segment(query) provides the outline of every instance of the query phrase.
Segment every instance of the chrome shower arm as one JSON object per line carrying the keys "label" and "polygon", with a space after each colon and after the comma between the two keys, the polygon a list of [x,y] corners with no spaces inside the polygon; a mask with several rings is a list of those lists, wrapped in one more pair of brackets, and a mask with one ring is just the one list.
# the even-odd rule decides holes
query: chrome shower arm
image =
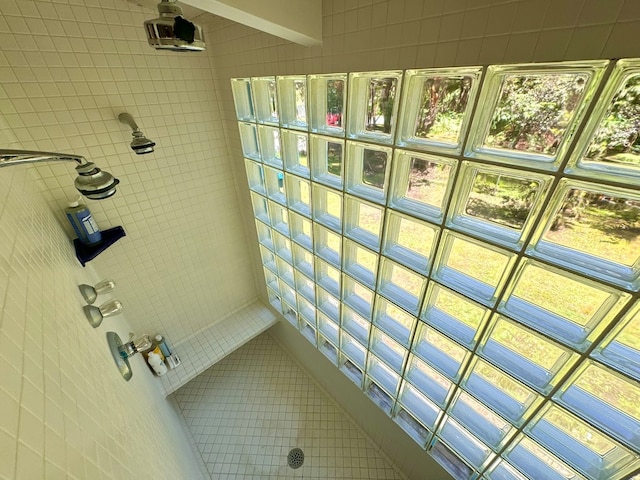
{"label": "chrome shower arm", "polygon": [[88,162],[84,157],[71,154],[35,151],[0,149],[0,167],[19,164],[53,161],[73,161],[81,165],[87,164]]}
{"label": "chrome shower arm", "polygon": [[119,121],[124,124],[128,125],[134,132],[139,131],[140,131],[139,128],[134,119],[129,113],[121,113],[118,117]]}

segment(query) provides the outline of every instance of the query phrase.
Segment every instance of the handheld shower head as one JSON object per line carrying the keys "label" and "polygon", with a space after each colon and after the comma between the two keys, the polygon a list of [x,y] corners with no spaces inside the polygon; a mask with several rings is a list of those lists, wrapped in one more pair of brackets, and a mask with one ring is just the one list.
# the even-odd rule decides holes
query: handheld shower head
{"label": "handheld shower head", "polygon": [[132,130],[133,139],[130,145],[133,151],[137,154],[143,154],[150,153],[154,151],[155,142],[145,137],[143,133],[140,130],[132,116],[128,113],[121,113],[118,117],[119,121],[129,126]]}

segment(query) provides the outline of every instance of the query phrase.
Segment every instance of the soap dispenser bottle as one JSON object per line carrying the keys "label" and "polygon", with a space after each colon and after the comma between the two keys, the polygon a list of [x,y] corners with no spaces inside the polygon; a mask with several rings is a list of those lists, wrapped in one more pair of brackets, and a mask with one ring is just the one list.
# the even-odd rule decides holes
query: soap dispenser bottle
{"label": "soap dispenser bottle", "polygon": [[102,239],[102,235],[100,230],[92,216],[90,211],[86,205],[80,203],[81,197],[79,196],[74,200],[69,202],[69,206],[65,209],[65,213],[68,220],[73,228],[81,243],[88,245],[93,245],[99,243]]}

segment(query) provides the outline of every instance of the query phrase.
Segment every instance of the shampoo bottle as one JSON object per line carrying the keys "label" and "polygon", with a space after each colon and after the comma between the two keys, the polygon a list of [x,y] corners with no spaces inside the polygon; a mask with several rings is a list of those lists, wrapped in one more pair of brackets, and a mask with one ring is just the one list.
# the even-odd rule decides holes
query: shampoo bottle
{"label": "shampoo bottle", "polygon": [[98,244],[102,238],[101,232],[86,205],[80,204],[80,196],[75,200],[69,202],[69,206],[65,209],[65,213],[77,236],[81,243],[88,245]]}
{"label": "shampoo bottle", "polygon": [[148,355],[148,364],[152,367],[156,374],[160,376],[166,374],[168,370],[166,366],[163,362],[159,355],[151,351]]}

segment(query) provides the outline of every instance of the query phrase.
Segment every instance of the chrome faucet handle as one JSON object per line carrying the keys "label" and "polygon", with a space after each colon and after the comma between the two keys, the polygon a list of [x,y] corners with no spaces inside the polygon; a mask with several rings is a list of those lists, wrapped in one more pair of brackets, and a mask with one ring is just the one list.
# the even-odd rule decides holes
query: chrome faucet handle
{"label": "chrome faucet handle", "polygon": [[94,286],[83,284],[79,285],[78,287],[82,295],[86,302],[90,305],[94,303],[98,295],[110,292],[114,290],[116,285],[113,280],[103,280]]}
{"label": "chrome faucet handle", "polygon": [[122,303],[117,300],[109,300],[98,307],[91,305],[87,305],[83,307],[86,317],[93,328],[97,328],[102,322],[103,318],[116,315],[122,311],[123,307]]}

